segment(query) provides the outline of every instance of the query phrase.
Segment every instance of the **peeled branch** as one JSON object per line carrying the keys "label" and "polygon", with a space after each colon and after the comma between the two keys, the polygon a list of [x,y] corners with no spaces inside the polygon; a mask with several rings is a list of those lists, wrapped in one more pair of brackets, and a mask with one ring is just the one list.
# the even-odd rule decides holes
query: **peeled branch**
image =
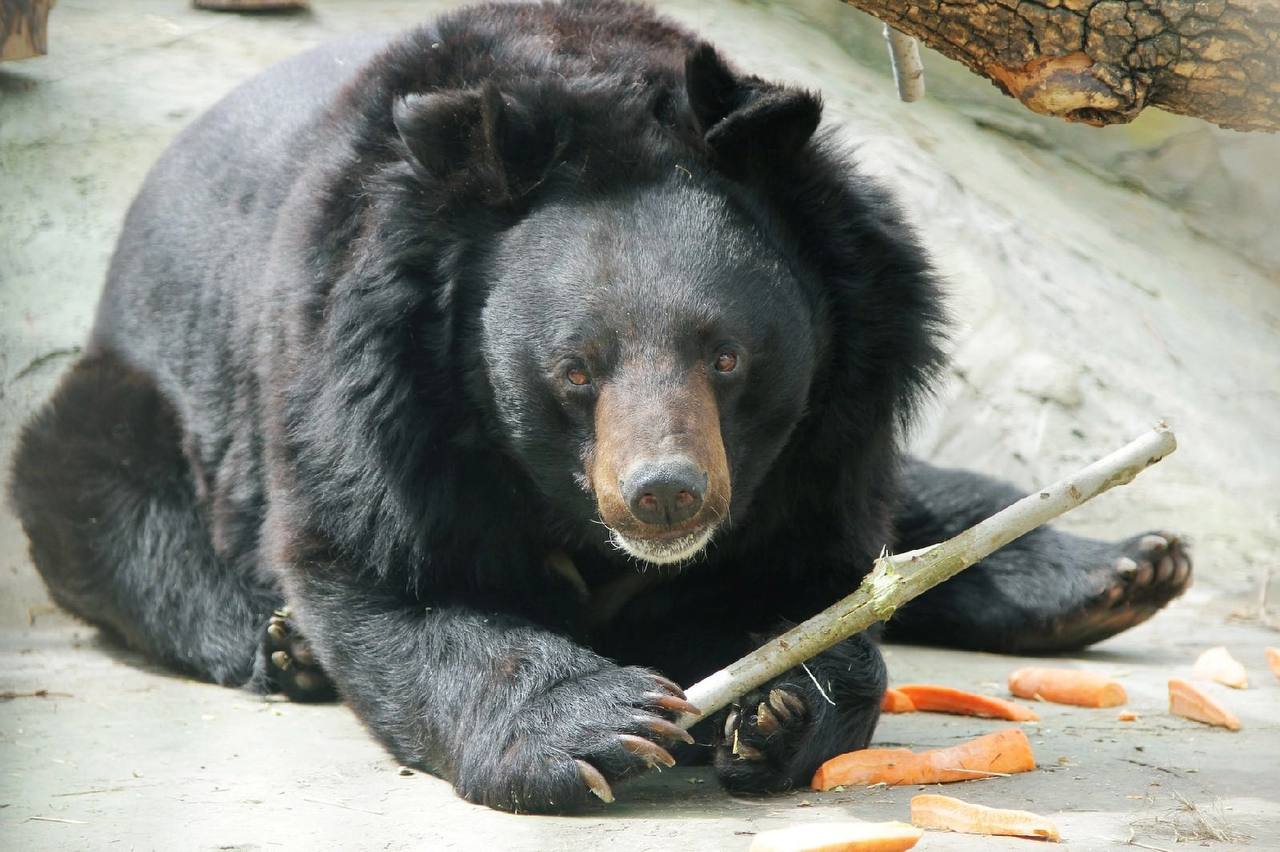
{"label": "peeled branch", "polygon": [[1048,819],[1024,810],[998,809],[971,803],[947,796],[935,794],[922,794],[912,798],[910,805],[911,821],[916,827],[974,834],[1012,836],[1058,841],[1061,834],[1056,825]]}
{"label": "peeled branch", "polygon": [[1247,673],[1243,665],[1233,657],[1224,646],[1217,646],[1207,650],[1200,655],[1194,666],[1194,673],[1196,677],[1217,682],[1238,689],[1245,689],[1248,685]]}
{"label": "peeled branch", "polygon": [[943,543],[899,555],[882,554],[855,592],[732,664],[687,688],[687,700],[701,712],[684,714],[677,722],[686,729],[756,688],[875,623],[889,619],[898,608],[1014,540],[1117,485],[1123,485],[1176,449],[1177,441],[1171,430],[1162,423],[1136,440],[1070,476],[1037,491]]}
{"label": "peeled branch", "polygon": [[834,757],[821,765],[811,781],[815,790],[829,790],[838,786],[869,786],[877,784],[898,785],[948,783],[1032,771],[1036,766],[1029,741],[1021,729],[1007,728],[954,746],[918,752],[903,748],[863,749]]}

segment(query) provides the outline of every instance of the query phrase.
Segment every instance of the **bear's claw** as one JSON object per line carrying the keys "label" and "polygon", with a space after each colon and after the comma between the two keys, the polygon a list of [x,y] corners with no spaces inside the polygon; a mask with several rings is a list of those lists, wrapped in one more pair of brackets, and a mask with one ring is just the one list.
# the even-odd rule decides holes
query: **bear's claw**
{"label": "bear's claw", "polygon": [[615,800],[611,787],[600,771],[586,761],[579,759],[575,759],[579,776],[590,792],[606,803],[611,803]]}
{"label": "bear's claw", "polygon": [[672,695],[664,695],[657,693],[653,693],[650,697],[655,705],[678,714],[700,715],[700,710],[683,698]]}
{"label": "bear's claw", "polygon": [[649,740],[632,734],[620,734],[619,739],[623,748],[639,757],[647,763],[650,768],[661,766],[669,768],[675,765],[676,760],[667,750]]}
{"label": "bear's claw", "polygon": [[681,687],[673,681],[661,675],[653,674],[652,677],[660,686],[676,697],[683,700],[687,699],[687,695]]}
{"label": "bear's claw", "polygon": [[305,702],[328,701],[336,698],[336,689],[320,666],[308,641],[296,630],[287,607],[274,611],[264,631],[262,650],[267,662],[266,668],[271,686],[292,700]]}
{"label": "bear's claw", "polygon": [[653,733],[673,741],[678,740],[692,745],[695,741],[691,734],[668,720],[655,716],[643,715],[635,717],[637,722],[647,728]]}
{"label": "bear's claw", "polygon": [[716,762],[728,787],[754,791],[778,787],[781,781],[771,783],[762,777],[752,780],[747,786],[733,782],[745,780],[736,777],[742,772],[736,769],[724,774],[727,767],[743,767],[744,763],[758,765],[749,772],[776,775],[779,780],[785,777],[784,769],[795,755],[796,746],[809,724],[807,706],[802,698],[789,689],[774,687],[763,693],[753,694],[731,708],[725,716],[722,739],[717,745]]}

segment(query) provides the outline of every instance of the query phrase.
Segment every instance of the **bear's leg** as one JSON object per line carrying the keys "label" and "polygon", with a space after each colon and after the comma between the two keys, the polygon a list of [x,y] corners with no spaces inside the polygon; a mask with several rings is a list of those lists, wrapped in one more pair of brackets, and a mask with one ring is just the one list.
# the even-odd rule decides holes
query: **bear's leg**
{"label": "bear's leg", "polygon": [[859,633],[744,697],[713,720],[714,765],[725,788],[735,794],[766,794],[807,786],[819,764],[836,755],[867,746],[877,723],[886,683],[885,667],[877,647],[869,637]]}
{"label": "bear's leg", "polygon": [[[1188,545],[1177,534],[1163,531],[1144,533],[1120,542],[1104,542],[1042,526],[901,608],[886,628],[888,638],[981,650],[1015,653],[1050,653],[1075,649],[1095,643],[1148,619],[1190,585],[1192,570]],[[1019,499],[1023,495],[1010,485],[969,472],[937,468],[914,459],[908,463],[904,504],[895,518],[898,551],[907,551],[946,539]]]}
{"label": "bear's leg", "polygon": [[285,573],[290,608],[343,697],[368,728],[401,763],[441,775],[466,800],[517,813],[575,811],[596,798],[613,800],[612,784],[656,766],[667,766],[675,762],[665,746],[692,739],[673,724],[677,713],[688,706],[678,686],[648,669],[616,664],[550,630],[505,613],[440,602],[426,607],[409,592],[407,583],[378,581],[375,569],[348,564],[306,532],[273,527],[271,548]]}
{"label": "bear's leg", "polygon": [[180,430],[174,413],[150,379],[106,354],[79,361],[62,381],[52,399],[23,429],[13,463],[12,502],[29,538],[32,558],[56,603],[119,638],[132,647],[179,670],[222,684],[242,685],[256,679],[258,688],[270,688],[274,681],[261,651],[273,608],[280,605],[279,595],[243,572],[238,573],[216,556],[198,507],[187,462],[180,449]]}

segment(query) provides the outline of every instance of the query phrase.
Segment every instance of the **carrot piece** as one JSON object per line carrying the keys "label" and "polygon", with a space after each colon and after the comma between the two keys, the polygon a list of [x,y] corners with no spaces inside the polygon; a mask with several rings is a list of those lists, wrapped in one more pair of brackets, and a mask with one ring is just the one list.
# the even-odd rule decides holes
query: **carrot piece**
{"label": "carrot piece", "polygon": [[921,829],[900,822],[862,823],[839,822],[835,823],[806,823],[760,833],[753,840],[749,852],[900,852],[914,847],[924,833]]}
{"label": "carrot piece", "polygon": [[868,786],[881,783],[891,785],[945,783],[976,779],[998,774],[1010,774],[1034,770],[1035,763],[1028,738],[1019,728],[1008,728],[950,747],[917,752],[901,748],[859,750],[831,758],[819,767],[812,780],[813,789],[828,790],[837,786]]}
{"label": "carrot piece", "polygon": [[1269,668],[1276,677],[1280,679],[1280,648],[1272,647],[1265,647],[1265,653]]}
{"label": "carrot piece", "polygon": [[902,713],[913,712],[917,709],[910,698],[899,689],[887,688],[882,700],[881,712],[896,713]]}
{"label": "carrot piece", "polygon": [[1207,694],[1187,681],[1179,678],[1170,678],[1168,684],[1170,713],[1207,724],[1224,727],[1235,732],[1241,729],[1241,723],[1236,716]]}
{"label": "carrot piece", "polygon": [[1224,646],[1216,646],[1205,651],[1198,658],[1194,667],[1194,676],[1218,682],[1237,689],[1247,688],[1248,684],[1247,674],[1243,665],[1234,658]]}
{"label": "carrot piece", "polygon": [[1119,721],[1126,722],[1130,722],[1135,721],[1139,718],[1139,714],[1137,712],[1130,710],[1125,710],[1118,713],[1117,718]]}
{"label": "carrot piece", "polygon": [[998,809],[966,802],[952,797],[935,794],[923,794],[912,797],[910,804],[911,823],[920,828],[944,830],[971,834],[1015,836],[1060,841],[1060,832],[1053,822],[1029,811],[1008,809]]}
{"label": "carrot piece", "polygon": [[1049,702],[1099,708],[1117,706],[1127,702],[1127,693],[1121,684],[1097,674],[1078,670],[1030,667],[1016,670],[1009,677],[1009,690],[1013,695],[1023,698],[1038,698]]}
{"label": "carrot piece", "polygon": [[1038,721],[1038,715],[1029,708],[1000,698],[985,696],[944,686],[925,684],[908,684],[896,688],[911,701],[916,710],[1001,719],[1012,721]]}

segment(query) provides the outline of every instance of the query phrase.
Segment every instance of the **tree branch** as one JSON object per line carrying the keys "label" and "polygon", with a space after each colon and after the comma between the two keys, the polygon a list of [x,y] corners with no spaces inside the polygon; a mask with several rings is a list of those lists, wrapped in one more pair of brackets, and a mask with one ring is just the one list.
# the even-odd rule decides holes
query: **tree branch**
{"label": "tree branch", "polygon": [[1099,126],[1130,121],[1148,105],[1241,130],[1280,131],[1280,0],[918,0],[843,0],[986,77],[1035,112]]}
{"label": "tree branch", "polygon": [[1006,544],[1117,485],[1127,484],[1140,472],[1176,450],[1176,438],[1163,422],[1150,432],[1074,474],[1032,494],[943,543],[899,555],[881,555],[859,588],[842,600],[736,662],[686,689],[688,700],[702,711],[702,716],[685,715],[679,723],[686,729],[744,694],[876,622],[887,620],[902,605],[974,564]]}
{"label": "tree branch", "polygon": [[916,40],[894,29],[886,23],[883,30],[883,35],[888,45],[899,96],[903,102],[912,102],[918,100],[925,95],[924,71]]}

